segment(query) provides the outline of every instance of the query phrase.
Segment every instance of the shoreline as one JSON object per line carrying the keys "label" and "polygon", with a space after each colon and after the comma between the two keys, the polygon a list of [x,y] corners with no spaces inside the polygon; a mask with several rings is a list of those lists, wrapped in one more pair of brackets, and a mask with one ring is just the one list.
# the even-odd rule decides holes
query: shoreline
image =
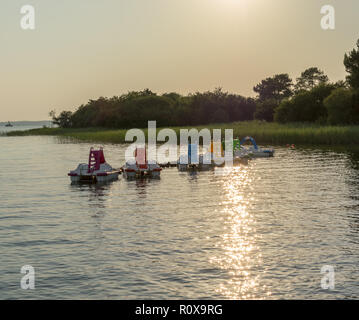
{"label": "shoreline", "polygon": [[[290,144],[301,145],[336,146],[342,145],[347,146],[359,146],[359,126],[336,126],[296,123],[286,124],[270,123],[255,121],[249,121],[247,122],[240,122],[188,127],[171,127],[168,129],[173,129],[179,138],[180,129],[188,129],[195,128],[199,130],[206,128],[211,130],[216,129],[221,129],[224,135],[224,129],[233,129],[233,133],[234,137],[238,137],[251,136],[260,144],[285,145]],[[21,131],[12,131],[5,134],[7,136],[56,136],[72,138],[81,141],[111,143],[117,144],[124,143],[132,143],[125,141],[126,132],[130,129],[89,128],[81,128],[77,129],[71,128],[40,128]],[[147,128],[141,130],[143,130],[147,139]],[[162,128],[157,128],[157,134]]]}

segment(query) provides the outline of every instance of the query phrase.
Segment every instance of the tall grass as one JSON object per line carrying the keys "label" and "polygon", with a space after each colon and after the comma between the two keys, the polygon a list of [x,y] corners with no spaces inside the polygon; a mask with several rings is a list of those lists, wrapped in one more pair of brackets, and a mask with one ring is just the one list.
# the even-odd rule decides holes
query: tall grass
{"label": "tall grass", "polygon": [[[205,128],[212,129],[221,129],[224,135],[224,129],[233,129],[234,137],[239,137],[250,136],[254,137],[259,144],[265,144],[280,145],[287,144],[310,145],[359,145],[359,126],[327,126],[312,124],[293,123],[289,124],[268,123],[257,121],[251,121],[247,122],[240,122],[220,124],[215,124],[208,126],[200,126],[196,128],[199,130]],[[45,128],[35,129],[25,131],[15,131],[7,133],[8,136],[48,135],[68,137],[83,141],[96,142],[121,143],[125,143],[125,137],[127,130],[119,129],[92,128],[80,129]],[[171,127],[177,134],[179,142],[179,135],[180,129],[190,129],[190,127]],[[144,132],[147,137],[147,129],[143,129]],[[162,130],[159,127],[157,131]]]}

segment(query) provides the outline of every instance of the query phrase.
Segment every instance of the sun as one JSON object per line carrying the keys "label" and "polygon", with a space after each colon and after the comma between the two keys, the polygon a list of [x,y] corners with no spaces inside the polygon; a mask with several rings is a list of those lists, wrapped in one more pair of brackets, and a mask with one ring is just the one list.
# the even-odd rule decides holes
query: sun
{"label": "sun", "polygon": [[231,9],[229,10],[241,9],[243,10],[247,8],[256,0],[215,0],[217,4],[224,8]]}
{"label": "sun", "polygon": [[243,7],[244,6],[248,5],[249,0],[222,0],[222,2],[226,2],[230,5]]}
{"label": "sun", "polygon": [[243,17],[242,16],[247,14],[247,12],[254,4],[254,3],[259,0],[213,0],[213,2],[212,2],[216,7],[218,9],[221,11],[224,11],[232,15],[239,15],[239,17]]}

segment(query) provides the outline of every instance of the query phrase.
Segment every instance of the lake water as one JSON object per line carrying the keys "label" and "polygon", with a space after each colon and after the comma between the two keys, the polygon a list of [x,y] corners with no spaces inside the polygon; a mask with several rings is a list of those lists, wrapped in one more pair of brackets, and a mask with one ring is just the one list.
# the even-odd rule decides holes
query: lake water
{"label": "lake water", "polygon": [[5,125],[9,122],[0,122],[0,135],[1,135],[8,132],[15,131],[23,131],[37,128],[41,128],[44,126],[51,127],[53,126],[51,121],[15,121],[17,122],[12,122],[10,123],[14,126],[10,127],[6,127]]}
{"label": "lake water", "polygon": [[[277,147],[275,158],[252,160],[249,165],[235,168],[222,175],[210,171],[196,174],[180,173],[176,168],[164,169],[159,180],[127,181],[120,177],[119,181],[105,185],[71,185],[66,173],[80,162],[87,162],[90,144],[73,142],[51,137],[0,137],[1,193],[0,215],[0,299],[209,299],[306,299],[359,298],[359,155],[352,152],[337,152],[318,149],[290,149]],[[104,144],[106,160],[116,168],[123,164],[125,146]],[[36,290],[21,290],[20,285],[21,275],[20,270],[24,264],[35,267]],[[335,290],[321,289],[321,268],[326,265],[333,266],[335,271]]]}

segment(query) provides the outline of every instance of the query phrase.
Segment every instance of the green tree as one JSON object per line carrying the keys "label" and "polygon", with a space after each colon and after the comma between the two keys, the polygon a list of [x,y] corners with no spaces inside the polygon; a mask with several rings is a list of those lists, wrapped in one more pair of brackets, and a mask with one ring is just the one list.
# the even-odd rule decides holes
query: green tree
{"label": "green tree", "polygon": [[165,93],[161,96],[169,98],[176,102],[179,100],[180,100],[181,96],[181,95],[175,92],[171,92],[169,93]]}
{"label": "green tree", "polygon": [[311,67],[302,72],[300,77],[296,79],[296,83],[294,87],[295,88],[295,92],[306,91],[310,90],[317,86],[321,84],[326,84],[329,80],[322,70],[320,70],[316,67]]}
{"label": "green tree", "polygon": [[260,83],[256,85],[253,89],[258,95],[258,100],[262,101],[274,99],[278,105],[282,99],[290,97],[292,94],[292,88],[293,84],[291,79],[288,74],[279,74],[272,77],[267,78]]}
{"label": "green tree", "polygon": [[229,117],[227,113],[224,109],[220,108],[218,108],[214,113],[212,116],[211,122],[214,123],[225,123],[229,121]]}
{"label": "green tree", "polygon": [[347,81],[352,88],[359,88],[359,39],[357,42],[357,48],[352,50],[349,54],[346,53],[344,57],[344,63],[346,71],[349,75],[346,76]]}
{"label": "green tree", "polygon": [[274,121],[277,122],[282,123],[286,123],[295,120],[291,120],[294,118],[292,114],[293,108],[293,104],[291,100],[285,98],[275,110],[274,115]]}
{"label": "green tree", "polygon": [[342,80],[338,80],[338,81],[334,83],[335,88],[348,88],[350,87],[347,82]]}
{"label": "green tree", "polygon": [[270,122],[272,122],[274,118],[274,111],[275,109],[278,105],[276,100],[274,99],[268,99],[266,100],[257,102],[256,110],[254,116],[255,120],[264,120]]}
{"label": "green tree", "polygon": [[127,101],[123,104],[121,112],[125,121],[122,122],[122,126],[127,128],[134,127],[143,128],[147,127],[148,121],[153,120],[157,121],[157,126],[161,127],[172,124],[171,121],[173,114],[173,100],[169,98],[161,96],[153,95],[145,95]]}
{"label": "green tree", "polygon": [[56,117],[56,113],[53,109],[49,114],[52,118],[52,123],[62,128],[67,128],[72,127],[72,112],[70,111],[62,111],[58,117]]}
{"label": "green tree", "polygon": [[327,117],[327,110],[323,102],[326,97],[328,97],[335,88],[335,86],[331,84],[322,84],[309,91],[302,91],[289,100],[282,101],[280,105],[275,109],[275,113],[274,117],[275,121],[282,122],[310,122],[325,121]]}
{"label": "green tree", "polygon": [[330,96],[329,96],[324,100],[324,104],[328,111],[328,122],[333,125],[342,124],[349,124],[358,123],[358,109],[359,105],[358,100],[358,93],[351,89],[342,88],[338,88],[333,91]]}

